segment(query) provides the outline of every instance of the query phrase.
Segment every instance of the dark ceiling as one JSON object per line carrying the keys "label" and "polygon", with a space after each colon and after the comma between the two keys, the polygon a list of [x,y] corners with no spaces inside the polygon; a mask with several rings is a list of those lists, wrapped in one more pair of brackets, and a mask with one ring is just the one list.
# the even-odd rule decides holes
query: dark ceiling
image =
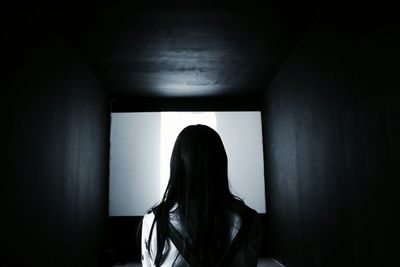
{"label": "dark ceiling", "polygon": [[72,8],[58,18],[71,41],[93,69],[104,86],[115,96],[146,97],[207,97],[230,96],[253,96],[263,92],[287,59],[307,29],[316,20],[322,5],[312,1],[302,1],[296,4],[288,1],[276,1],[280,4],[265,1],[263,5],[250,1],[191,1],[151,1],[147,4],[138,5],[135,1],[117,1],[107,6],[92,5],[88,7]]}

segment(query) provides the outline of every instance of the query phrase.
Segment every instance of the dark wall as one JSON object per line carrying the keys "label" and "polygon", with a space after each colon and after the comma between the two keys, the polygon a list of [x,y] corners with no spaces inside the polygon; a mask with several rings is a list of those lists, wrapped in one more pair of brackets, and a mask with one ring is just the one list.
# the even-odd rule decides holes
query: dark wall
{"label": "dark wall", "polygon": [[2,65],[6,67],[1,78],[3,162],[1,177],[3,204],[2,221],[6,226],[2,228],[3,257],[0,261],[2,266],[99,266],[100,256],[103,244],[104,222],[106,213],[108,142],[108,118],[109,114],[107,94],[101,87],[94,75],[63,35],[61,29],[57,27],[57,14],[52,11],[30,7],[8,7],[1,10],[2,20],[3,50]]}
{"label": "dark wall", "polygon": [[361,7],[354,9],[331,7],[323,12],[317,23],[311,28],[266,93],[263,114],[266,169],[268,228],[269,242],[272,256],[288,266],[390,266],[397,260],[398,236],[398,223],[396,219],[399,201],[399,102],[398,93],[400,82],[398,78],[399,48],[399,24],[395,19],[396,15],[389,8]]}

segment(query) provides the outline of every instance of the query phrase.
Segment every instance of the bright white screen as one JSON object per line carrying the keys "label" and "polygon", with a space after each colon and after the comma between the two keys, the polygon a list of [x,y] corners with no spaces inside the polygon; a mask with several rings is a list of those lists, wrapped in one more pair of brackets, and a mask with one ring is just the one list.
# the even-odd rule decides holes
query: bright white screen
{"label": "bright white screen", "polygon": [[176,138],[180,131],[185,127],[192,124],[205,124],[216,130],[220,135],[225,147],[228,158],[228,172],[231,191],[260,213],[265,213],[265,198],[263,152],[261,122],[261,112],[144,112],[140,113],[111,113],[110,170],[109,216],[141,216],[151,207],[160,201],[168,181],[169,173],[169,161]]}

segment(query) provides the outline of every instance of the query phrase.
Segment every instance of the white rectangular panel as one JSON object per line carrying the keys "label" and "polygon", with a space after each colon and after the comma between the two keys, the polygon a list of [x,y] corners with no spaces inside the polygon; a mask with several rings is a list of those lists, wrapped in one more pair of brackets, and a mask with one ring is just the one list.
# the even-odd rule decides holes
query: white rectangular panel
{"label": "white rectangular panel", "polygon": [[243,199],[248,205],[261,213],[265,213],[265,193],[261,117],[260,112],[145,112],[141,113],[113,113],[111,127],[110,168],[110,177],[109,216],[141,216],[161,199],[168,178],[170,156],[176,137],[183,128],[191,124],[205,124],[215,129],[220,135],[228,155],[228,170],[229,180],[232,192]]}

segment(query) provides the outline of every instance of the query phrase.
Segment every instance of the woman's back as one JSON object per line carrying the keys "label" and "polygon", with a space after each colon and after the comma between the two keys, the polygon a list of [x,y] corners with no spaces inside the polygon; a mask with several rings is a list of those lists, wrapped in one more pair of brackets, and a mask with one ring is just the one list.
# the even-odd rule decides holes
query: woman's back
{"label": "woman's back", "polygon": [[[254,210],[244,205],[241,211],[231,214],[229,228],[229,241],[222,256],[215,260],[214,264],[207,266],[256,266],[261,242],[261,222],[258,214]],[[187,266],[195,267],[196,266],[202,266],[201,263],[196,262],[195,251],[192,251],[190,247],[184,247],[183,236],[186,235],[184,227],[181,223],[177,211],[177,205],[170,211],[170,222],[168,234],[167,244],[163,251],[165,254],[162,265],[163,267],[176,266],[182,267]],[[156,229],[150,240],[150,231],[154,221],[155,215],[153,210],[152,210],[144,216],[142,227],[141,243],[142,249],[142,266],[154,266],[154,257],[157,251],[157,240]],[[150,252],[143,248],[145,247],[150,247]],[[157,226],[155,223],[155,230]]]}
{"label": "woman's back", "polygon": [[[142,251],[144,266],[202,266],[256,266],[260,235],[259,220],[256,212],[245,205],[244,202],[230,192],[228,178],[228,159],[220,136],[212,129],[203,125],[191,125],[182,130],[175,143],[172,154],[170,165],[171,169],[169,182],[161,202],[144,216],[142,232]],[[233,259],[237,262],[247,262],[243,264],[228,264]]]}

